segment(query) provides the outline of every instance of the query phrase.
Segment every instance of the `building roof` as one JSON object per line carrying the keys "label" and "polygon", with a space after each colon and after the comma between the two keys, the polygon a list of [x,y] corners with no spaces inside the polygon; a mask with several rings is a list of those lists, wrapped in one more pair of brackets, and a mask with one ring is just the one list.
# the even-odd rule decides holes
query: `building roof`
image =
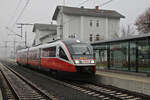
{"label": "building roof", "polygon": [[150,33],[146,34],[140,35],[135,35],[128,37],[115,39],[109,40],[105,40],[93,43],[90,44],[94,45],[106,43],[117,42],[123,41],[136,40],[150,37]]}
{"label": "building roof", "polygon": [[33,29],[32,33],[33,31],[34,33],[36,29],[42,30],[45,31],[56,31],[57,30],[57,26],[53,24],[43,24],[35,23]]}
{"label": "building roof", "polygon": [[62,7],[63,9],[63,13],[65,14],[79,16],[85,16],[98,17],[102,17],[117,18],[124,18],[126,17],[117,12],[113,10],[105,10],[101,9],[97,10],[94,8],[95,9],[83,8],[72,7],[62,6],[57,6],[56,10],[55,11],[52,19],[55,20],[57,19],[58,14]]}

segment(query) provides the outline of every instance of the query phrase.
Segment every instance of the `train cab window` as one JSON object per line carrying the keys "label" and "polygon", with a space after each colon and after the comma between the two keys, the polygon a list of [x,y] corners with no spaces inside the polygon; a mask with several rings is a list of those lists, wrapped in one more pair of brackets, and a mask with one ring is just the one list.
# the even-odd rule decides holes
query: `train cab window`
{"label": "train cab window", "polygon": [[60,46],[59,49],[59,57],[63,59],[68,60],[68,58],[64,51]]}
{"label": "train cab window", "polygon": [[50,48],[46,48],[42,49],[42,56],[45,57],[56,57],[56,47],[48,47]]}

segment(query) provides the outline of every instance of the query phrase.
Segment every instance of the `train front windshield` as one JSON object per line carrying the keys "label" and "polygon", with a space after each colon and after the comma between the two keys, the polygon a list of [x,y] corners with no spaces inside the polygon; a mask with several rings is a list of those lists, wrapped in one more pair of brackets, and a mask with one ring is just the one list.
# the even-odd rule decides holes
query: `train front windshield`
{"label": "train front windshield", "polygon": [[72,50],[69,52],[73,55],[83,55],[92,54],[92,51],[90,47],[84,44],[73,44],[72,46]]}
{"label": "train front windshield", "polygon": [[80,43],[76,43],[78,44],[72,44],[68,45],[68,48],[70,53],[74,60],[75,59],[93,59],[93,51],[92,46],[88,45],[90,44]]}

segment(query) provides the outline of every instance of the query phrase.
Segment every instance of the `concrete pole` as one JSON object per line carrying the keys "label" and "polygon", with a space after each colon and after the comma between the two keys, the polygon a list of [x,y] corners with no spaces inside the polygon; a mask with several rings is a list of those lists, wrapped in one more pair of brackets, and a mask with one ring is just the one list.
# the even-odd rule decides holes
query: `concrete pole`
{"label": "concrete pole", "polygon": [[21,40],[23,36],[23,34],[22,23],[20,29],[21,27]]}
{"label": "concrete pole", "polygon": [[27,32],[25,32],[25,47],[27,47]]}
{"label": "concrete pole", "polygon": [[7,45],[8,41],[5,41],[5,55],[7,59],[7,48],[8,46]]}
{"label": "concrete pole", "polygon": [[60,28],[60,39],[63,39],[63,27],[64,29],[63,20],[63,5],[61,8],[61,13],[60,11],[61,15],[61,19]]}
{"label": "concrete pole", "polygon": [[106,17],[105,25],[106,23],[105,28],[106,36],[106,40],[110,39],[109,38],[108,27],[108,18]]}
{"label": "concrete pole", "polygon": [[16,47],[15,49],[16,45],[16,42],[14,38],[14,57],[15,59],[16,51]]}

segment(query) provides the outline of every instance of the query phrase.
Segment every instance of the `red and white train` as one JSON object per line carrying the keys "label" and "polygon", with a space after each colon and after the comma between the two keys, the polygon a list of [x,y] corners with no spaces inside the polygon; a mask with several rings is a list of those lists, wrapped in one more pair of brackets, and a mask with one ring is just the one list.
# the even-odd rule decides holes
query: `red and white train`
{"label": "red and white train", "polygon": [[34,47],[24,49],[17,51],[17,57],[16,61],[19,65],[30,66],[40,69],[47,69],[51,72],[56,74],[57,73],[63,73],[63,75],[84,76],[91,76],[95,75],[96,69],[95,58],[94,60],[93,54],[93,50],[91,45],[84,43],[83,43],[78,40],[74,39],[75,40],[60,40],[46,44],[41,45]]}

